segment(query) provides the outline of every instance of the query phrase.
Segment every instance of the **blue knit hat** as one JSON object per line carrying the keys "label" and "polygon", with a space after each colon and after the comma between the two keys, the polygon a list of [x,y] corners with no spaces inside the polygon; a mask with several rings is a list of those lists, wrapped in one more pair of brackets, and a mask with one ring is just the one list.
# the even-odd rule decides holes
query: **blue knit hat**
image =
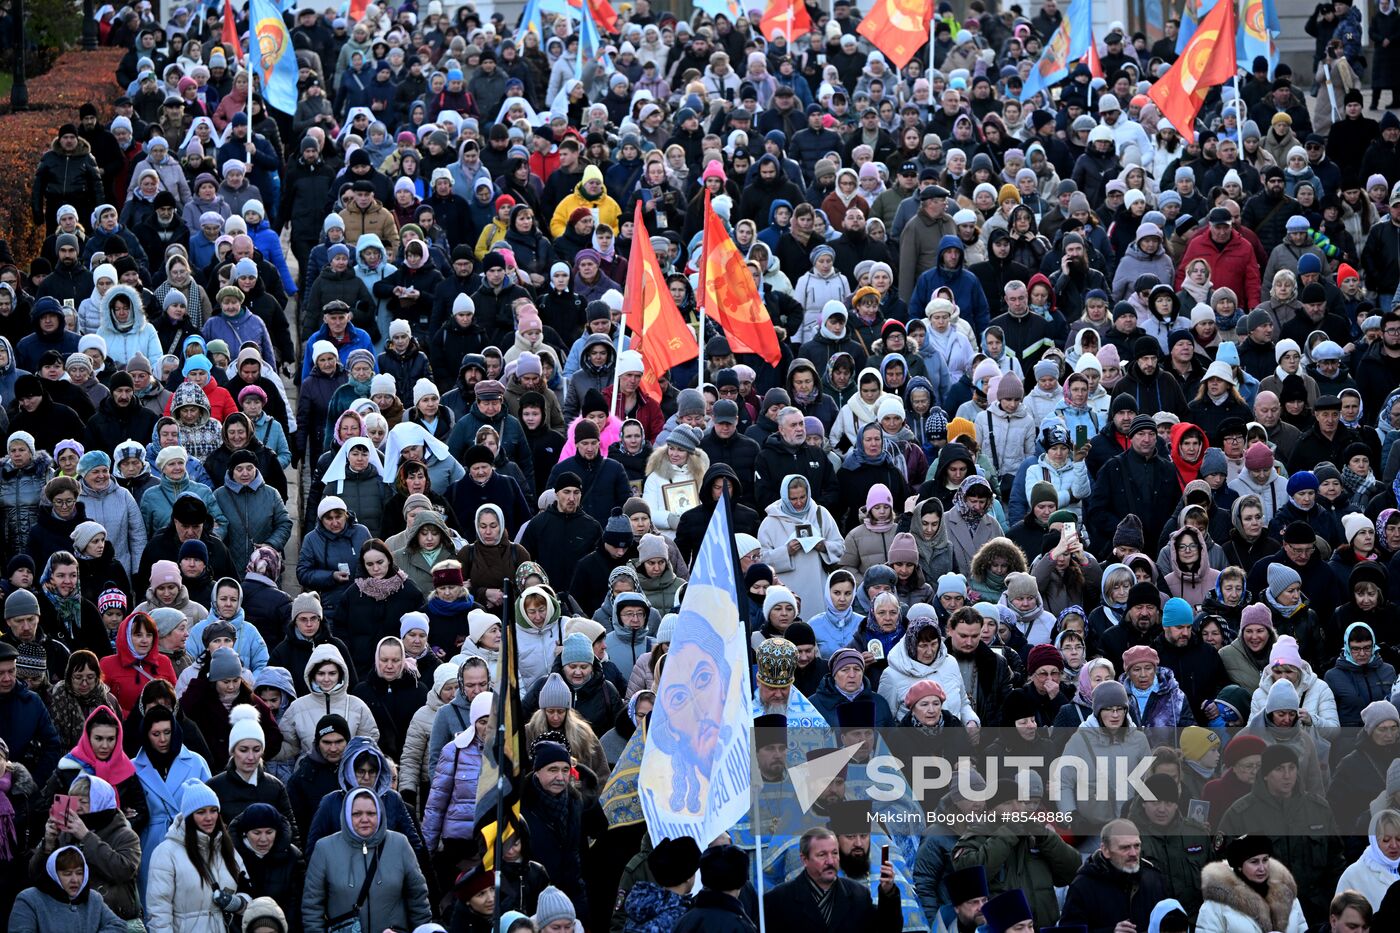
{"label": "blue knit hat", "polygon": [[1290,497],[1300,491],[1312,490],[1317,491],[1319,487],[1319,482],[1316,474],[1311,471],[1303,470],[1292,474],[1287,483],[1287,493]]}
{"label": "blue knit hat", "polygon": [[1210,475],[1217,474],[1228,475],[1228,469],[1227,460],[1221,448],[1211,447],[1204,453],[1198,475],[1203,478]]}
{"label": "blue knit hat", "polygon": [[212,373],[213,369],[213,365],[209,358],[203,354],[195,354],[187,359],[184,364],[182,370],[182,375],[187,377],[193,370],[201,370]]}
{"label": "blue knit hat", "polygon": [[179,796],[180,814],[182,818],[187,818],[199,810],[208,807],[219,809],[221,805],[218,797],[208,785],[196,779],[189,779],[179,789]]}
{"label": "blue knit hat", "polygon": [[1173,597],[1165,603],[1162,613],[1162,628],[1179,627],[1190,627],[1193,623],[1193,612],[1190,604],[1185,600],[1179,597]]}
{"label": "blue knit hat", "polygon": [[591,645],[586,635],[580,632],[575,632],[567,637],[563,644],[561,655],[561,664],[582,663],[592,664],[595,659]]}
{"label": "blue knit hat", "polygon": [[91,470],[101,467],[111,468],[111,458],[105,453],[99,450],[85,452],[79,459],[77,471],[79,476],[83,476]]}

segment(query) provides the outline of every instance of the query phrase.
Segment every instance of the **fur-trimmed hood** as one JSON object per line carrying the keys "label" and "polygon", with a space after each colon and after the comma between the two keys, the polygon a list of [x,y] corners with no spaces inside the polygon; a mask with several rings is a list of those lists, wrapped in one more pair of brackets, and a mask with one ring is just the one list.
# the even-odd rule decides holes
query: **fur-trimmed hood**
{"label": "fur-trimmed hood", "polygon": [[974,555],[970,568],[972,577],[979,580],[985,579],[992,562],[997,557],[1001,557],[1008,562],[1008,574],[1015,572],[1028,572],[1026,558],[1019,548],[1007,537],[996,537],[986,542]]}
{"label": "fur-trimmed hood", "polygon": [[1261,896],[1241,878],[1226,861],[1208,863],[1202,871],[1202,894],[1205,901],[1222,904],[1253,920],[1261,930],[1288,930],[1293,905],[1297,896],[1297,885],[1289,869],[1278,859],[1269,859],[1268,898]]}

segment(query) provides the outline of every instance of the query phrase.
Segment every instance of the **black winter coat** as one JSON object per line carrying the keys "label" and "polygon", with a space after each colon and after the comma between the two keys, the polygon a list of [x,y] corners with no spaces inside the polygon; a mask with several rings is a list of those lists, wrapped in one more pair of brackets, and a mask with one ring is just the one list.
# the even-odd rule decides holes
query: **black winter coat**
{"label": "black winter coat", "polygon": [[[231,759],[225,769],[211,777],[207,784],[218,796],[220,803],[220,813],[229,823],[233,823],[249,807],[257,803],[268,804],[279,812],[291,828],[297,822],[293,813],[285,784],[277,776],[267,773],[260,764],[257,783],[249,783],[238,776]],[[290,839],[290,831],[286,835]]]}
{"label": "black winter coat", "polygon": [[[242,607],[247,621],[252,624],[263,636],[265,643],[270,646],[276,644],[290,619],[291,599],[290,595],[260,577],[250,574],[244,578]],[[294,683],[299,680],[298,674],[303,668],[287,668],[293,672]]]}
{"label": "black winter coat", "polygon": [[347,588],[336,609],[333,631],[344,640],[350,652],[346,657],[358,674],[357,682],[363,682],[375,668],[375,653],[378,642],[385,636],[399,634],[400,619],[405,613],[417,611],[424,605],[425,600],[419,588],[410,580],[405,580],[399,590],[384,600],[376,600],[364,594],[357,585],[352,584]]}
{"label": "black winter coat", "polygon": [[587,849],[587,840],[601,836],[607,829],[606,819],[595,800],[586,800],[572,788],[567,791],[568,797],[564,807],[557,808],[544,800],[545,793],[532,775],[527,779],[521,794],[521,814],[528,828],[531,854],[545,869],[551,881],[569,897],[578,916],[588,916],[588,895],[583,879],[582,852]]}
{"label": "black winter coat", "polygon": [[414,714],[426,703],[427,689],[418,678],[406,670],[396,682],[385,681],[376,670],[370,669],[350,692],[365,702],[373,714],[380,733],[378,745],[386,755],[396,760],[400,757],[410,722]]}
{"label": "black winter coat", "polygon": [[128,439],[134,439],[146,444],[153,434],[158,417],[135,400],[127,406],[117,406],[113,396],[109,395],[99,403],[97,414],[87,422],[84,438],[85,449],[101,451],[110,455],[117,445]]}
{"label": "black winter coat", "polygon": [[[285,633],[269,652],[269,665],[282,667],[289,671],[298,696],[306,695],[309,691],[305,683],[303,673],[315,647],[322,644],[330,644],[338,650],[348,666],[348,678],[351,683],[357,682],[357,672],[350,658],[350,651],[345,642],[330,632],[329,624],[323,621],[322,626],[310,640],[303,639],[296,633],[294,625],[289,621],[284,626]],[[245,583],[245,613],[247,588]]]}
{"label": "black winter coat", "polygon": [[1122,872],[1114,868],[1101,852],[1095,852],[1080,869],[1068,888],[1061,917],[1061,924],[1085,924],[1091,933],[1111,933],[1119,922],[1127,920],[1146,930],[1150,923],[1152,910],[1158,902],[1169,897],[1165,876],[1154,866],[1145,862],[1135,874]]}

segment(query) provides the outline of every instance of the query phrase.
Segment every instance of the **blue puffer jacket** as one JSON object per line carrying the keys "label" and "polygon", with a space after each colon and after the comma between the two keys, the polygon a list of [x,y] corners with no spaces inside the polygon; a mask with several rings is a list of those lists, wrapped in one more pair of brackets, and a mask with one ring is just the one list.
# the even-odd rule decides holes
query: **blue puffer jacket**
{"label": "blue puffer jacket", "polygon": [[423,822],[424,839],[429,851],[435,851],[440,839],[470,840],[473,834],[478,782],[481,769],[481,745],[475,738],[472,731],[473,738],[465,747],[459,746],[455,740],[448,742],[438,757],[426,805]]}
{"label": "blue puffer jacket", "polygon": [[[947,287],[953,292],[954,300],[962,318],[970,323],[976,333],[982,334],[990,324],[991,316],[988,300],[977,277],[965,268],[965,256],[956,270],[947,270],[938,264],[919,275],[908,304],[909,308],[924,308],[938,288]],[[946,235],[940,240],[939,253],[951,248],[964,254],[964,243],[955,235]]]}
{"label": "blue puffer jacket", "polygon": [[359,549],[371,536],[369,530],[351,515],[344,529],[340,533],[331,534],[319,522],[302,540],[297,563],[297,580],[303,587],[320,592],[326,618],[333,616],[349,583],[339,583],[334,578],[337,566],[344,563],[354,570],[358,562]]}
{"label": "blue puffer jacket", "polygon": [[689,909],[689,899],[651,881],[639,881],[629,891],[624,903],[624,933],[668,933],[675,928],[680,919]]}

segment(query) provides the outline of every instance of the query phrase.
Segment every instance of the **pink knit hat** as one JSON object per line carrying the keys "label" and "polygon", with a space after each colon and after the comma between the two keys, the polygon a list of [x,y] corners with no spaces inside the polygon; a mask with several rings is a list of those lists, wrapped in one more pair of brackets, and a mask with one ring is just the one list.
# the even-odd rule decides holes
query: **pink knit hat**
{"label": "pink knit hat", "polygon": [[864,507],[868,510],[877,505],[893,505],[893,500],[891,491],[886,485],[878,483],[871,486],[868,492]]}
{"label": "pink knit hat", "polygon": [[1123,668],[1126,672],[1138,663],[1149,663],[1160,666],[1160,660],[1156,651],[1148,645],[1139,645],[1128,649],[1123,654]]}
{"label": "pink knit hat", "polygon": [[159,560],[152,565],[150,573],[150,584],[152,589],[168,583],[180,584],[181,580],[181,574],[178,566],[175,562],[167,560]]}
{"label": "pink knit hat", "polygon": [[1256,441],[1245,451],[1244,463],[1246,470],[1260,470],[1272,467],[1274,460],[1274,453],[1264,442]]}
{"label": "pink knit hat", "polygon": [[1271,668],[1280,665],[1287,665],[1300,669],[1304,666],[1296,639],[1292,636],[1284,635],[1279,638],[1271,651],[1269,664]]}

